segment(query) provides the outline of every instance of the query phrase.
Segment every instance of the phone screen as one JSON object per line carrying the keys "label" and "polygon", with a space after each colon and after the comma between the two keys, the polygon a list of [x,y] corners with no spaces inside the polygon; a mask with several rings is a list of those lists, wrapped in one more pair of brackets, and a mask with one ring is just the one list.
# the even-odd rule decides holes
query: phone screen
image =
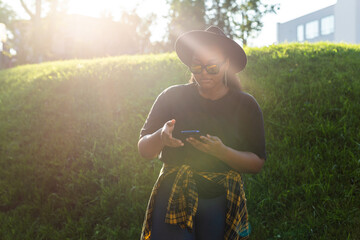
{"label": "phone screen", "polygon": [[199,130],[184,130],[180,132],[181,140],[186,140],[186,138],[191,137],[193,137],[199,140],[201,140],[200,138],[201,134]]}

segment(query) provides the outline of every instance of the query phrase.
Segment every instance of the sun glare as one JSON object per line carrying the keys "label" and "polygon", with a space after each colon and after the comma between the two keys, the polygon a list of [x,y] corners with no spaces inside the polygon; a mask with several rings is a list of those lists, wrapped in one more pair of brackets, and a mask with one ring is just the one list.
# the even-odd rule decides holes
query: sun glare
{"label": "sun glare", "polygon": [[165,0],[131,0],[133,1],[125,0],[69,0],[68,5],[68,13],[72,14],[76,14],[89,16],[94,17],[101,17],[104,13],[112,15],[114,21],[119,20],[120,15],[119,13],[126,11],[130,11],[136,8],[136,12],[143,18],[149,14],[155,13],[158,15],[158,19],[156,22],[156,26],[151,26],[151,30],[153,34],[151,37],[151,41],[161,41],[165,34],[164,32],[166,28],[167,21],[164,17],[169,11],[169,7],[167,5]]}
{"label": "sun glare", "polygon": [[113,15],[117,15],[116,12],[125,11],[129,10],[135,7],[136,1],[129,1],[107,0],[91,0],[93,1],[85,0],[73,0],[68,2],[68,12],[70,13],[83,15],[95,17],[99,17],[104,13],[112,13]]}

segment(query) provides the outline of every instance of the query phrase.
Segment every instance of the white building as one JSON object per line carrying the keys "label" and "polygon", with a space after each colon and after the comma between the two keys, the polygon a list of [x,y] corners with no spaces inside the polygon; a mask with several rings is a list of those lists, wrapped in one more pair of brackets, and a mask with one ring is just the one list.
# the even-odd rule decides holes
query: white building
{"label": "white building", "polygon": [[301,42],[305,41],[312,42],[323,41],[340,42],[355,43],[360,44],[360,0],[337,0],[336,4],[292,20],[284,23],[278,23],[277,28],[277,43],[286,42]]}

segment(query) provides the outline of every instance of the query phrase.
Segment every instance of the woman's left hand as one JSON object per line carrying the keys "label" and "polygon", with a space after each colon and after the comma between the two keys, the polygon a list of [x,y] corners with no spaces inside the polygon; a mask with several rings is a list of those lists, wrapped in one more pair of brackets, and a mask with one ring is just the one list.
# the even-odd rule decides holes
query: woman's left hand
{"label": "woman's left hand", "polygon": [[198,140],[192,137],[187,138],[186,140],[196,148],[204,152],[212,155],[219,158],[222,156],[226,148],[226,147],[222,142],[220,138],[216,136],[212,136],[208,134],[205,136],[200,136],[201,141]]}

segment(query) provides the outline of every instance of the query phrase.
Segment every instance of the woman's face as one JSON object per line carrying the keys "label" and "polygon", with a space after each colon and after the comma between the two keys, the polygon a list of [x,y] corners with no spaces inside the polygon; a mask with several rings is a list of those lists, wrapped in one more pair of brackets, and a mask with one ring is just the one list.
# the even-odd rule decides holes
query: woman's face
{"label": "woman's face", "polygon": [[[208,46],[199,51],[194,54],[192,60],[192,66],[201,65],[205,66],[207,65],[211,65],[215,64],[219,66],[219,72],[216,74],[211,74],[207,72],[205,68],[202,68],[202,70],[199,74],[194,73],[195,80],[199,84],[202,89],[206,90],[214,89],[218,89],[222,88],[224,84],[223,79],[225,72],[227,69],[229,64],[229,60],[225,58],[224,54],[222,52],[218,47],[214,46]],[[215,66],[210,66],[213,67]]]}

